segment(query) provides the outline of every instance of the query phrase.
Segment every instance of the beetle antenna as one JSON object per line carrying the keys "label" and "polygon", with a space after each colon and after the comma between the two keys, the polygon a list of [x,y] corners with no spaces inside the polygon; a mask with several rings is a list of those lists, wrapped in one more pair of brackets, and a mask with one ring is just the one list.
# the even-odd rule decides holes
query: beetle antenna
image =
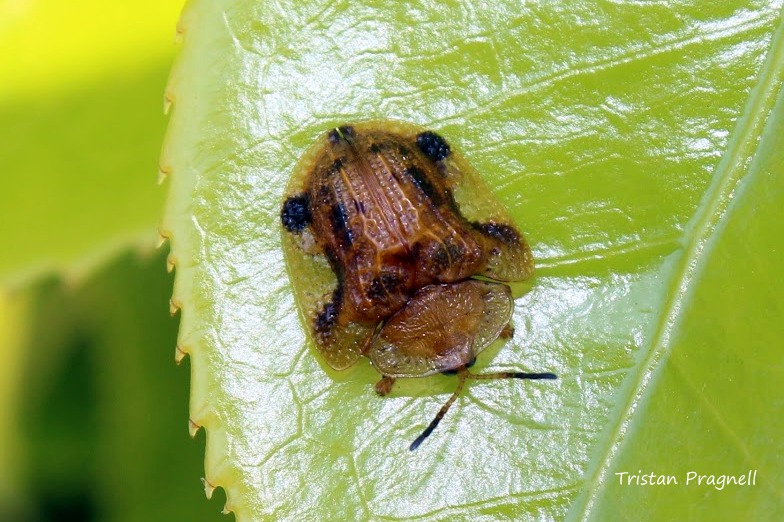
{"label": "beetle antenna", "polygon": [[556,375],[549,372],[539,373],[517,372],[503,372],[484,374],[475,374],[467,372],[466,378],[479,380],[502,379],[510,378],[536,380],[551,380],[558,379]]}
{"label": "beetle antenna", "polygon": [[539,373],[519,372],[502,372],[483,374],[474,374],[469,372],[465,366],[457,370],[458,381],[458,385],[455,391],[452,395],[442,407],[428,426],[412,443],[409,448],[412,451],[416,450],[421,444],[435,429],[462,391],[466,379],[485,380],[514,378],[517,379],[542,380],[553,380],[558,378],[555,374],[548,372]]}
{"label": "beetle antenna", "polygon": [[452,395],[442,407],[428,426],[412,443],[409,448],[410,452],[416,450],[425,439],[433,432],[454,402],[462,391],[466,379],[468,375],[468,371],[463,367],[458,372],[458,385],[455,391]]}

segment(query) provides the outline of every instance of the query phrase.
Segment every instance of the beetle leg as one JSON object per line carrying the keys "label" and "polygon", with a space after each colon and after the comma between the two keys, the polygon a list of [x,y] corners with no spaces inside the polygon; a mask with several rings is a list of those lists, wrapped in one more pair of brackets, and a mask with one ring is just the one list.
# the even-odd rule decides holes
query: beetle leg
{"label": "beetle leg", "polygon": [[412,451],[418,448],[421,444],[434,430],[438,425],[462,391],[466,379],[485,380],[511,378],[538,380],[545,379],[549,380],[558,378],[555,374],[547,372],[543,373],[513,372],[501,372],[486,374],[474,374],[468,371],[467,366],[463,366],[456,370],[459,380],[457,388],[421,435],[414,440],[409,449]]}
{"label": "beetle leg", "polygon": [[502,330],[499,335],[499,338],[507,340],[513,337],[515,330],[511,323],[508,323]]}
{"label": "beetle leg", "polygon": [[459,378],[457,389],[442,407],[428,426],[412,443],[409,448],[412,451],[416,450],[421,444],[433,431],[438,425],[462,391],[466,378],[470,375],[465,366],[458,369],[458,380]]}
{"label": "beetle leg", "polygon": [[388,376],[383,376],[381,380],[376,383],[375,388],[376,392],[381,396],[384,396],[390,393],[393,385],[395,381],[395,378]]}

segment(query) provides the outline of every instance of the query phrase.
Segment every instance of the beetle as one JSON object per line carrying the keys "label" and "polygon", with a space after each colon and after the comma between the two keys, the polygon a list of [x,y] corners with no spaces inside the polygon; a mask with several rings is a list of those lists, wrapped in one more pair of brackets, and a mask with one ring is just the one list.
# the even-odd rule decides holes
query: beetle
{"label": "beetle", "polygon": [[432,131],[400,122],[371,122],[340,126],[330,130],[299,160],[280,213],[287,259],[301,274],[292,278],[312,340],[329,367],[343,371],[365,355],[382,376],[375,389],[381,395],[388,394],[396,378],[423,377],[439,373],[457,373],[458,387],[428,426],[409,448],[413,451],[431,434],[459,395],[466,379],[556,379],[553,373],[504,372],[477,375],[467,370],[479,353],[499,337],[510,337],[513,297],[508,283],[530,279],[534,266],[530,248],[504,209],[442,136]]}

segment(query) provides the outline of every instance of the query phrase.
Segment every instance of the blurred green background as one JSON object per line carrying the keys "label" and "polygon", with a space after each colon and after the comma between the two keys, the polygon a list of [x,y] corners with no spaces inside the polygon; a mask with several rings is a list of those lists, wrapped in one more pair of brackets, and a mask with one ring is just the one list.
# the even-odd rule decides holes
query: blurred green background
{"label": "blurred green background", "polygon": [[165,248],[158,250],[157,226],[166,191],[156,183],[158,155],[167,120],[163,113],[163,92],[174,53],[177,19],[184,0],[141,0],[118,3],[93,1],[0,0],[0,356],[0,520],[231,520],[220,513],[222,492],[207,502],[202,485],[204,434],[188,439],[188,361],[176,367],[174,357],[178,320],[167,315],[173,277],[165,271]]}

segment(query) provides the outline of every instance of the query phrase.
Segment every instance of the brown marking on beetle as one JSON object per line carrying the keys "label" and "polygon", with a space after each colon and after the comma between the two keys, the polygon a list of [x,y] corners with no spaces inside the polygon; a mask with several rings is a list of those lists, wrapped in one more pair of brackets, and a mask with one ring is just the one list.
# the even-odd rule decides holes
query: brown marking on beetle
{"label": "brown marking on beetle", "polygon": [[[431,161],[424,153],[411,150],[407,161],[400,153],[401,147],[408,148],[407,142],[394,135],[382,136],[353,131],[348,134],[343,127],[330,133],[332,146],[317,160],[309,188],[314,236],[324,249],[332,249],[345,275],[341,315],[341,321],[371,323],[382,320],[401,308],[415,291],[429,284],[458,281],[483,272],[489,253],[484,236],[475,233],[470,224],[436,195],[446,193],[448,189],[440,177],[426,174],[433,170]],[[380,293],[372,282],[384,272],[403,273],[393,291]],[[434,263],[427,257],[415,256],[416,252],[428,251],[446,248],[448,262],[437,256]],[[341,167],[336,177],[327,176],[337,157],[341,158]],[[364,153],[371,145],[382,144],[372,156]],[[362,201],[364,212],[358,211],[357,201]],[[442,152],[443,146],[433,145],[434,149]]]}

